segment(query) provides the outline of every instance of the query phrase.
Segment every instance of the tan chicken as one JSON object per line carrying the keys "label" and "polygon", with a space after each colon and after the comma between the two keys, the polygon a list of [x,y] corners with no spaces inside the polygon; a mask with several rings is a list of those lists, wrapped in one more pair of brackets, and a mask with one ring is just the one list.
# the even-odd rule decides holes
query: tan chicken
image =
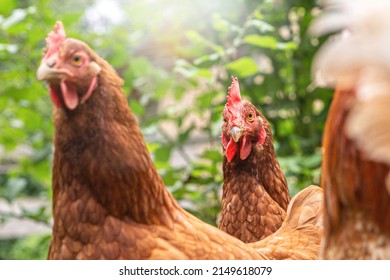
{"label": "tan chicken", "polygon": [[[224,232],[201,221],[182,209],[165,187],[153,164],[134,116],[131,112],[121,87],[122,81],[111,66],[102,59],[83,42],[66,37],[62,24],[57,22],[54,30],[46,39],[47,49],[37,72],[37,79],[46,81],[49,87],[49,92],[55,106],[53,114],[55,126],[53,176],[53,210],[54,224],[48,258],[53,259],[269,259],[280,257],[271,251],[256,244],[248,245]],[[313,219],[301,218],[290,218],[299,224],[294,230],[299,233],[306,224],[316,223]],[[296,240],[287,240],[290,245],[284,245],[293,256],[295,250],[302,250],[302,246],[295,246]],[[295,211],[292,205],[290,214],[305,218],[310,211]],[[310,201],[317,196],[313,194],[301,199],[305,201]],[[313,213],[317,206],[313,205]]]}
{"label": "tan chicken", "polygon": [[343,35],[329,40],[317,54],[313,67],[318,84],[336,86],[334,98],[329,113],[323,139],[324,152],[321,183],[325,192],[324,236],[320,258],[328,259],[390,259],[390,114],[390,61],[389,57],[390,43],[390,1],[367,0],[330,2],[322,16],[312,25],[312,33],[319,35],[344,29]]}
{"label": "tan chicken", "polygon": [[222,208],[218,227],[246,243],[258,241],[264,238],[278,230],[286,216],[286,212],[290,197],[286,180],[277,160],[274,149],[271,128],[267,120],[260,111],[248,101],[241,99],[239,83],[237,78],[232,77],[232,83],[228,90],[228,100],[223,111],[223,120],[221,141],[223,149],[223,173],[224,177],[222,203]]}

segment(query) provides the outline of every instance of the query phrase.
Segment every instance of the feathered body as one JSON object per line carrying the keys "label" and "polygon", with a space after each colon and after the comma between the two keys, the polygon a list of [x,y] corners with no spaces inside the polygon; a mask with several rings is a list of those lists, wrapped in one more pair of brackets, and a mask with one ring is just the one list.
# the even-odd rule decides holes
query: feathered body
{"label": "feathered body", "polygon": [[[363,150],[358,148],[356,141],[350,138],[346,132],[349,118],[353,109],[356,105],[356,93],[352,90],[340,90],[335,93],[324,133],[323,146],[325,151],[322,168],[322,177],[321,184],[325,189],[325,205],[324,238],[322,258],[331,259],[390,259],[390,196],[386,184],[389,172],[389,166],[369,159]],[[368,137],[362,132],[361,137]]]}
{"label": "feathered body", "polygon": [[344,36],[330,40],[319,52],[314,63],[315,75],[321,77],[319,84],[327,84],[337,87],[328,116],[323,139],[324,154],[323,158],[321,183],[325,190],[324,236],[320,258],[331,259],[390,259],[390,123],[389,119],[390,93],[390,61],[387,57],[390,44],[390,19],[388,15],[390,5],[389,1],[359,1],[331,2],[325,11],[325,15],[315,22],[312,29],[315,33],[320,34],[341,29],[348,31]]}

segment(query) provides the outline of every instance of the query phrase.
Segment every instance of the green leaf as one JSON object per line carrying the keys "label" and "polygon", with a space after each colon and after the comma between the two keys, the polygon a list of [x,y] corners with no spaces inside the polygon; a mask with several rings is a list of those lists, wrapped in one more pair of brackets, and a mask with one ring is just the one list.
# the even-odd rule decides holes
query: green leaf
{"label": "green leaf", "polygon": [[209,69],[201,68],[199,68],[197,73],[196,74],[197,77],[202,78],[210,79],[213,78],[213,75]]}
{"label": "green leaf", "polygon": [[[133,72],[134,76],[138,77],[142,77],[150,75],[155,70],[148,59],[145,57],[138,57],[136,58],[132,58],[130,65],[130,67]],[[123,49],[118,52],[115,53],[115,61],[116,59],[118,65],[122,65],[126,64],[129,59],[129,55],[127,51],[128,50]]]}
{"label": "green leaf", "polygon": [[159,81],[158,86],[155,90],[154,95],[154,97],[158,100],[165,97],[169,91],[172,86],[172,80],[168,78],[166,78]]}
{"label": "green leaf", "polygon": [[277,46],[278,49],[287,50],[295,50],[299,47],[298,46],[296,43],[292,42],[283,43],[279,42]]}
{"label": "green leaf", "polygon": [[218,162],[222,161],[222,156],[220,151],[214,150],[206,150],[201,156],[202,158],[212,160],[214,162]]}
{"label": "green leaf", "polygon": [[158,149],[159,145],[160,144],[154,143],[146,143],[147,148],[149,152],[150,153],[154,153],[156,149],[157,150]]}
{"label": "green leaf", "polygon": [[223,54],[223,52],[216,52],[218,53],[214,53],[206,55],[201,56],[193,60],[194,65],[198,66],[199,67],[209,67],[218,62]]}
{"label": "green leaf", "polygon": [[166,186],[170,186],[174,185],[177,179],[177,175],[171,168],[170,170],[166,170],[168,171],[162,176],[164,183]]}
{"label": "green leaf", "polygon": [[211,93],[206,92],[206,93],[200,95],[196,97],[196,103],[200,110],[204,110],[210,108],[211,104],[211,102],[212,98]]}
{"label": "green leaf", "polygon": [[186,78],[190,78],[194,76],[198,72],[198,68],[183,59],[179,59],[175,61],[174,72],[178,73],[185,77]]}
{"label": "green leaf", "polygon": [[245,78],[253,75],[257,73],[258,73],[258,69],[257,65],[254,60],[250,57],[243,57],[235,61],[229,63],[225,65],[228,70],[232,72],[233,72],[233,74],[241,78]]}
{"label": "green leaf", "polygon": [[[115,56],[111,59],[110,58],[110,63],[113,67],[118,68],[124,67],[130,60],[128,53],[124,50],[116,50]],[[136,69],[139,70],[144,70],[144,68],[140,68],[142,69]]]}
{"label": "green leaf", "polygon": [[65,26],[69,26],[75,22],[76,22],[80,19],[83,14],[84,10],[83,12],[79,12],[63,14],[61,17],[61,20],[64,25]]}
{"label": "green leaf", "polygon": [[275,37],[269,36],[263,36],[256,34],[252,34],[244,37],[244,41],[248,44],[262,48],[274,49],[278,49],[278,42]]}
{"label": "green leaf", "polygon": [[165,173],[164,172],[169,169],[173,167],[167,162],[163,162],[155,161],[155,165],[160,175],[161,176],[163,177]]}
{"label": "green leaf", "polygon": [[33,209],[22,208],[22,212],[24,217],[29,218],[36,221],[48,221],[49,217],[47,213],[47,209],[46,206],[42,206],[37,209]]}
{"label": "green leaf", "polygon": [[155,161],[160,162],[168,162],[171,154],[172,148],[170,147],[162,146],[158,148],[154,151]]}
{"label": "green leaf", "polygon": [[313,153],[315,154],[305,157],[302,161],[302,165],[310,169],[310,171],[315,168],[320,166],[321,165],[322,155],[319,153]]}
{"label": "green leaf", "polygon": [[249,24],[257,28],[262,33],[270,31],[274,31],[275,28],[271,25],[264,21],[256,19],[254,19],[250,21]]}
{"label": "green leaf", "polygon": [[293,133],[294,129],[294,124],[293,120],[289,119],[287,119],[278,123],[278,127],[279,133],[281,136],[286,136]]}
{"label": "green leaf", "polygon": [[192,125],[190,127],[183,132],[179,134],[179,139],[178,139],[180,143],[183,143],[187,141],[189,137],[191,132],[192,132],[195,127],[192,123]]}
{"label": "green leaf", "polygon": [[130,107],[134,114],[138,116],[142,116],[144,112],[144,107],[136,100],[132,100],[130,103]]}
{"label": "green leaf", "polygon": [[23,178],[18,177],[12,178],[6,182],[6,193],[4,194],[4,198],[9,201],[11,201],[13,200],[26,188],[27,184],[27,180]]}
{"label": "green leaf", "polygon": [[221,132],[222,122],[223,122],[221,114],[218,114],[218,119],[212,123],[211,129],[211,133],[214,138],[217,138],[218,136],[218,140],[220,140],[219,137],[221,136]]}
{"label": "green leaf", "polygon": [[14,0],[3,0],[1,1],[0,10],[0,15],[7,15],[11,13],[12,12],[16,5],[16,1]]}
{"label": "green leaf", "polygon": [[43,235],[31,235],[18,239],[13,239],[12,241],[4,239],[0,241],[0,259],[21,260],[33,260],[42,259],[42,260],[47,258],[47,254],[49,247],[51,238],[51,234],[45,234]]}
{"label": "green leaf", "polygon": [[202,46],[203,47],[208,47],[212,49],[217,52],[223,51],[224,49],[223,47],[211,41],[205,37],[203,36],[198,32],[194,30],[191,30],[186,32],[186,36],[189,41],[196,43]]}
{"label": "green leaf", "polygon": [[248,44],[258,47],[263,48],[275,50],[295,50],[298,48],[297,44],[291,41],[292,42],[278,42],[278,41],[275,37],[269,36],[263,36],[256,34],[252,34],[245,37],[244,36],[244,41]]}

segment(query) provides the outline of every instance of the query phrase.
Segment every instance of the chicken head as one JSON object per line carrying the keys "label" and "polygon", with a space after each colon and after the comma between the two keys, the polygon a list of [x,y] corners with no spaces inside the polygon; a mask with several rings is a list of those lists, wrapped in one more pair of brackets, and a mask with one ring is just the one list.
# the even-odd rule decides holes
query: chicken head
{"label": "chicken head", "polygon": [[227,157],[228,162],[233,162],[232,161],[237,153],[241,160],[245,160],[250,154],[254,145],[259,146],[264,145],[267,135],[265,128],[266,124],[262,115],[250,102],[241,99],[239,84],[238,79],[232,76],[232,83],[228,90],[227,102],[223,111],[222,139],[222,145]]}
{"label": "chicken head", "polygon": [[53,102],[57,107],[63,107],[69,110],[74,110],[81,104],[88,100],[92,93],[96,89],[98,82],[98,75],[101,69],[99,65],[93,61],[89,47],[83,42],[73,39],[67,38],[62,23],[57,22],[54,30],[47,36],[46,41],[47,47],[40,65],[37,71],[37,79],[48,82],[50,95]]}

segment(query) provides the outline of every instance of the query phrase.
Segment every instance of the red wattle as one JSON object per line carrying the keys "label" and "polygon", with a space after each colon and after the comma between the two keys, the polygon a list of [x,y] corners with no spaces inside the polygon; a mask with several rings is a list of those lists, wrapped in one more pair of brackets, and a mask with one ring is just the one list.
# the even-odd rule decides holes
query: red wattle
{"label": "red wattle", "polygon": [[61,104],[58,95],[55,90],[52,86],[49,86],[49,90],[51,99],[54,104],[56,107],[60,107]]}
{"label": "red wattle", "polygon": [[76,108],[79,102],[79,99],[77,94],[77,90],[75,86],[66,82],[65,80],[62,80],[60,85],[64,101],[65,104],[68,109],[73,110]]}
{"label": "red wattle", "polygon": [[229,143],[227,144],[226,153],[227,158],[228,162],[231,162],[238,150],[238,144],[235,142],[234,141],[232,137],[231,136]]}
{"label": "red wattle", "polygon": [[248,135],[244,135],[241,142],[240,153],[240,158],[241,160],[245,160],[249,155],[251,152],[252,145],[251,140]]}
{"label": "red wattle", "polygon": [[223,133],[222,132],[221,141],[224,149],[226,149],[229,142],[226,137],[225,137]]}

